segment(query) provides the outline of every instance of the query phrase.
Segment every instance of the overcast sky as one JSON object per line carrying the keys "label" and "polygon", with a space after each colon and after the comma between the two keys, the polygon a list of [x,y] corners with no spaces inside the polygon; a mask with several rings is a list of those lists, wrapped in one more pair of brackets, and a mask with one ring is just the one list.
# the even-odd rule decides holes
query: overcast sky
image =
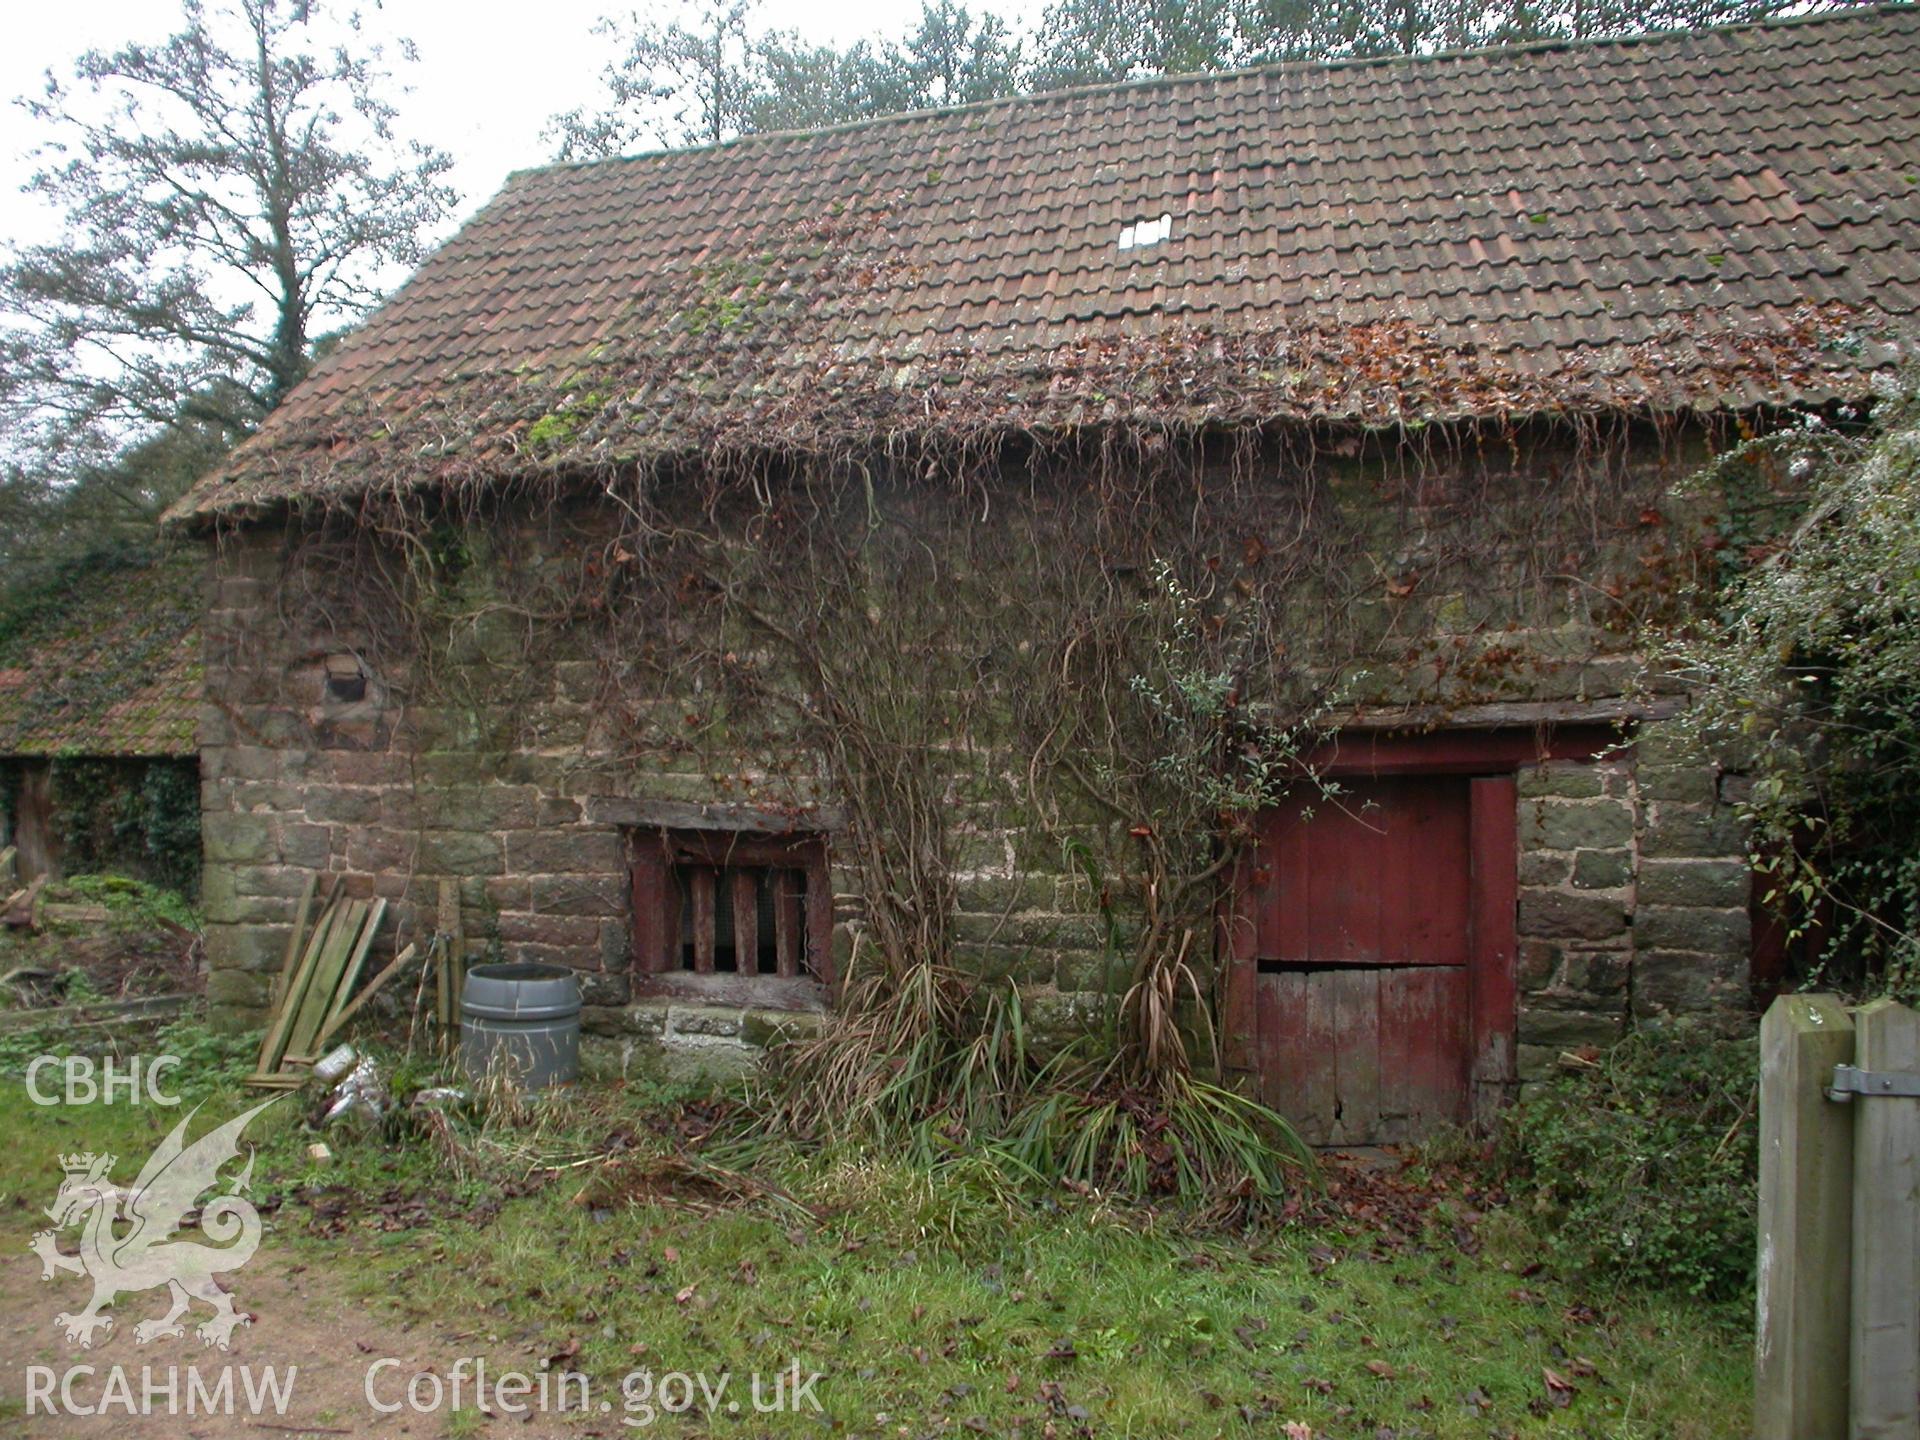
{"label": "overcast sky", "polygon": [[[404,67],[415,92],[402,102],[409,131],[453,153],[463,216],[494,193],[509,172],[550,158],[539,134],[549,117],[598,94],[596,76],[608,57],[606,43],[591,33],[599,15],[630,11],[630,0],[535,0],[511,4],[448,0],[386,0],[378,8],[365,4],[370,33],[410,36],[420,48],[420,65]],[[161,40],[178,28],[179,10],[172,0],[91,0],[81,5],[16,0],[8,8],[6,42],[0,46],[0,95],[8,99],[40,90],[46,69],[63,72],[75,56],[90,48],[111,49],[132,40]],[[842,43],[873,33],[899,34],[919,9],[919,0],[763,0],[760,23]],[[0,112],[0,240],[45,239],[46,225],[37,203],[18,194],[31,167],[26,155],[41,137],[18,107],[7,103]],[[1014,0],[987,6],[1009,16],[1036,7]]]}

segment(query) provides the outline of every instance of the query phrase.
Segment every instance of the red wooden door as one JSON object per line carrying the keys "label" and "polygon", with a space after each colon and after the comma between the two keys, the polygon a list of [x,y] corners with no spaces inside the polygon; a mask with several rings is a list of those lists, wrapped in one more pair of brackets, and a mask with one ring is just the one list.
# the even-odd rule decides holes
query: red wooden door
{"label": "red wooden door", "polygon": [[1398,1143],[1474,1116],[1475,1080],[1502,1066],[1511,1030],[1511,906],[1512,842],[1501,843],[1498,808],[1504,805],[1511,836],[1512,782],[1453,775],[1404,775],[1343,781],[1338,800],[1279,806],[1269,814],[1242,878],[1235,963],[1253,970],[1253,1058],[1262,1097],[1316,1144]]}

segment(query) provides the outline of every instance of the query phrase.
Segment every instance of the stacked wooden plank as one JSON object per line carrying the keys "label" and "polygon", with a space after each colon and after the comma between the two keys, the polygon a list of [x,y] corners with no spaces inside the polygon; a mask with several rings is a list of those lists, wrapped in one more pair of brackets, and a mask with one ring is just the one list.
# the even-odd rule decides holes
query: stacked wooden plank
{"label": "stacked wooden plank", "polygon": [[308,877],[273,998],[269,1023],[250,1084],[270,1088],[291,1088],[304,1082],[303,1070],[317,1058],[324,1045],[385,981],[413,957],[410,946],[357,997],[353,994],[387,907],[385,899],[366,901],[342,898],[336,876],[317,921],[308,929],[316,895],[316,877]]}

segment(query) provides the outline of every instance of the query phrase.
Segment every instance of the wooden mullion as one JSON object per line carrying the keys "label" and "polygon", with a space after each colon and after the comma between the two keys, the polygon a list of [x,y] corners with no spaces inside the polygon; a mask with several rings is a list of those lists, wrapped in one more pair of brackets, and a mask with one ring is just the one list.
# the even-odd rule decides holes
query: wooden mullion
{"label": "wooden mullion", "polygon": [[641,846],[632,863],[630,888],[633,920],[634,967],[640,974],[655,973],[676,967],[678,958],[677,901],[671,871],[654,847]]}
{"label": "wooden mullion", "polygon": [[790,979],[799,973],[799,959],[802,946],[803,917],[801,907],[803,888],[803,872],[783,869],[772,872],[770,880],[774,887],[774,907],[777,975]]}
{"label": "wooden mullion", "polygon": [[686,899],[678,872],[674,869],[662,864],[662,897],[659,903],[663,940],[658,969],[663,972],[677,972],[684,968],[685,961],[682,949],[683,911]]}
{"label": "wooden mullion", "polygon": [[815,850],[815,858],[805,871],[805,969],[824,985],[833,983],[832,932],[832,898],[823,851]]}
{"label": "wooden mullion", "polygon": [[688,875],[692,912],[692,935],[696,973],[711,974],[714,969],[715,931],[715,888],[716,872],[709,866],[690,867]]}
{"label": "wooden mullion", "polygon": [[758,974],[758,891],[761,872],[755,869],[742,868],[731,871],[735,972],[742,974]]}

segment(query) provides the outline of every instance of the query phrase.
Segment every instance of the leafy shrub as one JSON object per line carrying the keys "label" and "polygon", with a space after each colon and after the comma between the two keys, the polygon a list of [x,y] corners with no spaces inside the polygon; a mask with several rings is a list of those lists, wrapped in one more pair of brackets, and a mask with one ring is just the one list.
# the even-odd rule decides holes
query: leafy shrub
{"label": "leafy shrub", "polygon": [[1920,371],[1881,383],[1869,427],[1840,430],[1814,417],[1738,447],[1706,472],[1724,491],[1735,478],[1770,477],[1784,492],[1804,488],[1807,505],[1796,527],[1722,554],[1723,584],[1695,623],[1669,639],[1664,660],[1686,681],[1694,701],[1678,721],[1752,782],[1742,813],[1783,917],[1799,929],[1825,911],[1827,986],[1920,1000],[1920,835],[1913,797],[1920,788],[1920,526]]}
{"label": "leafy shrub", "polygon": [[1531,1210],[1536,1228],[1555,1262],[1571,1271],[1716,1299],[1746,1295],[1755,1277],[1758,1049],[1753,1038],[1725,1039],[1685,1024],[1640,1031],[1587,1064],[1542,1084],[1508,1114],[1498,1148],[1517,1201]]}

